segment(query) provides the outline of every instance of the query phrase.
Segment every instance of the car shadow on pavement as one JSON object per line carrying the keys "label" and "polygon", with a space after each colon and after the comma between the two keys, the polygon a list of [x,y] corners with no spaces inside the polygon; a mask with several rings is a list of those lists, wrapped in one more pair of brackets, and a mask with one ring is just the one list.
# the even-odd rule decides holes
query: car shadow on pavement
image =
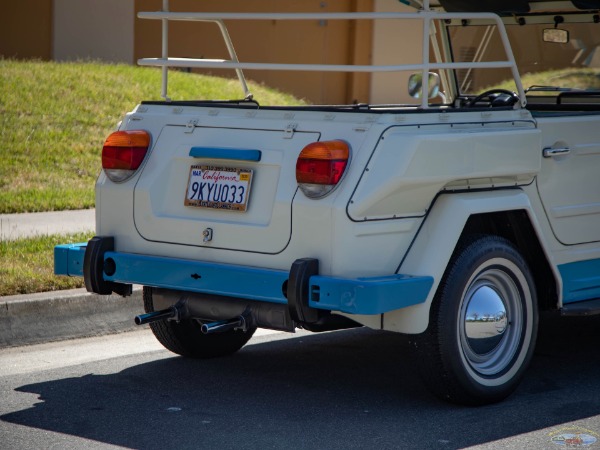
{"label": "car shadow on pavement", "polygon": [[444,403],[431,396],[420,383],[407,338],[394,334],[357,329],[248,345],[234,356],[202,361],[171,357],[131,366],[117,373],[85,375],[21,386],[16,391],[38,394],[40,402],[28,409],[1,416],[1,421],[84,438],[102,443],[132,448],[364,448],[461,448],[479,445],[486,448],[499,448],[498,441],[528,435],[526,448],[555,448],[550,441],[552,430],[569,423],[597,423],[594,433],[600,433],[600,388],[597,382],[600,366],[597,347],[600,340],[600,318],[561,321],[549,316],[542,321],[536,354],[523,382],[516,393],[502,403],[478,408],[468,408]]}

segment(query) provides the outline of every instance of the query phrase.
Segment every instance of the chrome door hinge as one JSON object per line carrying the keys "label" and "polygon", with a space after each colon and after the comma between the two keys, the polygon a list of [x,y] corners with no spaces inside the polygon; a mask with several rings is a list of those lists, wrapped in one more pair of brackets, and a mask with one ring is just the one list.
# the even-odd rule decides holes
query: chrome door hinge
{"label": "chrome door hinge", "polygon": [[194,132],[195,127],[198,125],[199,121],[199,119],[191,119],[186,125],[186,129],[185,133],[186,133],[190,134]]}
{"label": "chrome door hinge", "polygon": [[284,131],[284,139],[292,139],[298,125],[297,123],[289,123]]}

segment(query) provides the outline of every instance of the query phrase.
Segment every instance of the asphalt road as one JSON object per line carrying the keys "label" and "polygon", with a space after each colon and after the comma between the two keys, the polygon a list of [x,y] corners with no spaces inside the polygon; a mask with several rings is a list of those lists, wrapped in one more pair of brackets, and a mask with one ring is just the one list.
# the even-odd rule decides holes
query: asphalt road
{"label": "asphalt road", "polygon": [[579,434],[579,448],[600,448],[600,317],[577,322],[544,321],[535,358],[525,380],[515,394],[500,404],[477,408],[458,407],[435,400],[420,384],[406,340],[401,336],[361,329],[319,334],[298,333],[294,335],[275,333],[254,337],[245,348],[233,357],[204,361],[181,359],[162,349],[147,330],[111,336],[0,350],[0,449],[130,448],[151,449],[219,448],[266,449],[446,449],[467,448],[490,449],[553,449],[568,448],[564,439]]}

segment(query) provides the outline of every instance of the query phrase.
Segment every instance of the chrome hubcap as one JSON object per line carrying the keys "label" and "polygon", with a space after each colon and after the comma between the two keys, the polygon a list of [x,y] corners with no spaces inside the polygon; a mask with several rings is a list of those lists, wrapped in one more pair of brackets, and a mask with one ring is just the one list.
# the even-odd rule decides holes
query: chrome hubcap
{"label": "chrome hubcap", "polygon": [[474,371],[484,376],[495,376],[511,365],[512,360],[519,347],[524,323],[524,314],[522,308],[521,293],[510,273],[499,268],[487,268],[481,272],[473,279],[464,296],[459,317],[459,336],[461,348],[467,362]]}
{"label": "chrome hubcap", "polygon": [[478,288],[468,300],[466,311],[465,324],[465,333],[469,346],[478,354],[487,354],[497,347],[504,335],[508,323],[506,309],[502,300],[495,290],[485,285]]}

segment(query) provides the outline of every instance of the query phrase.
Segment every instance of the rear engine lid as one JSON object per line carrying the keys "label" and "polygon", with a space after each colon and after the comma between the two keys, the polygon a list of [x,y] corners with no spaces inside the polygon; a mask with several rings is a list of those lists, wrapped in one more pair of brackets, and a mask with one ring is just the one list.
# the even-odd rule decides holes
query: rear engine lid
{"label": "rear engine lid", "polygon": [[286,133],[281,130],[265,130],[213,127],[164,126],[144,167],[134,191],[134,222],[139,233],[145,240],[183,245],[273,254],[283,251],[291,238],[292,201],[296,191],[295,166],[297,158],[304,146],[319,139],[319,132]]}

